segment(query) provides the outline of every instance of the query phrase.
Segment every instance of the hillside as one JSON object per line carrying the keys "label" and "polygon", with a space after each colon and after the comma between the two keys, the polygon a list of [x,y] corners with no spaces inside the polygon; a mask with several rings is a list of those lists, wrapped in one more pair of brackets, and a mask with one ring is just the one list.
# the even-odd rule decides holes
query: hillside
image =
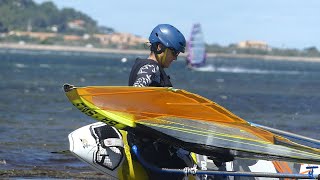
{"label": "hillside", "polygon": [[0,0],[0,32],[19,31],[47,32],[53,32],[69,34],[76,34],[81,35],[85,33],[112,33],[115,31],[111,28],[107,27],[101,27],[97,25],[97,22],[87,15],[72,8],[68,8],[58,9],[54,3],[50,2],[45,2],[41,4],[37,4],[32,0]]}

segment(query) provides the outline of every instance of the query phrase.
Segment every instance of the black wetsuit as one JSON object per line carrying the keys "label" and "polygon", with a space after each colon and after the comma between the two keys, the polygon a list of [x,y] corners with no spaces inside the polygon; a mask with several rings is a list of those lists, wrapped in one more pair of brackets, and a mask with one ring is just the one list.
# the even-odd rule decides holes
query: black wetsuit
{"label": "black wetsuit", "polygon": [[149,59],[141,59],[137,58],[131,70],[128,86],[145,87],[145,86],[160,87],[172,87],[172,85],[170,81],[170,77],[166,75],[165,71],[163,69],[156,61]]}
{"label": "black wetsuit", "polygon": [[[128,138],[130,142],[136,145],[140,148],[141,156],[149,163],[154,165],[158,167],[167,168],[177,168],[181,169],[187,166],[185,162],[177,156],[177,149],[167,144],[161,142],[157,142],[156,140],[148,138],[144,135],[135,134],[128,132]],[[129,79],[129,86],[143,87],[147,86],[160,87],[172,87],[169,76],[165,72],[159,65],[156,61],[149,59],[136,59],[135,63],[132,68]],[[165,180],[174,179],[182,179],[183,175],[178,174],[164,173],[158,173],[147,170],[151,180],[152,179],[167,179]]]}

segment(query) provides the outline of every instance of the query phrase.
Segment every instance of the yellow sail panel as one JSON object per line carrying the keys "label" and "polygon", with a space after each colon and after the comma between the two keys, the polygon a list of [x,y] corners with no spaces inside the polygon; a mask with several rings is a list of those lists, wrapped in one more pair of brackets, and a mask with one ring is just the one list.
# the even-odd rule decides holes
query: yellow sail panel
{"label": "yellow sail panel", "polygon": [[106,111],[99,108],[79,95],[79,91],[78,91],[74,89],[74,90],[67,92],[66,94],[69,99],[74,106],[82,112],[87,115],[99,121],[101,121],[109,125],[114,126],[119,129],[123,129],[127,126],[131,127],[135,127],[135,124],[133,119],[133,115],[131,114],[126,113],[117,111]]}
{"label": "yellow sail panel", "polygon": [[168,88],[147,88],[125,87],[90,87],[78,89],[79,95],[89,102],[94,104],[98,107],[102,109],[120,111],[133,112],[136,114],[143,113],[145,116],[147,112],[152,116],[156,115],[161,116],[180,116],[192,119],[199,119],[207,121],[224,122],[231,122],[246,123],[246,122],[211,101],[204,98],[199,98],[199,97],[181,90],[177,91],[168,90]]}

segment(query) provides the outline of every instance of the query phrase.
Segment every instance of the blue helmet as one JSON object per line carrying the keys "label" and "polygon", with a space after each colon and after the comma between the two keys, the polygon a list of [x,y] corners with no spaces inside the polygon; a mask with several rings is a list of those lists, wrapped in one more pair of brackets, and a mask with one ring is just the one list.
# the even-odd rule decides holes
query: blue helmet
{"label": "blue helmet", "polygon": [[151,44],[157,43],[161,43],[162,44],[168,48],[172,48],[178,52],[180,52],[184,53],[185,51],[186,42],[185,38],[181,32],[178,29],[171,25],[167,24],[159,24],[153,29],[149,37],[149,40]]}

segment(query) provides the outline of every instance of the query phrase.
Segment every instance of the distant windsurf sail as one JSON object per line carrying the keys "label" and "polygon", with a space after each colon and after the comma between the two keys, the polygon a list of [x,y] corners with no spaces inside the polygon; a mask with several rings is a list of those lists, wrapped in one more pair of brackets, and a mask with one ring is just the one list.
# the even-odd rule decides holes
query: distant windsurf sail
{"label": "distant windsurf sail", "polygon": [[200,24],[194,24],[192,28],[191,34],[187,46],[188,50],[188,54],[186,59],[188,67],[200,67],[205,65],[206,61],[206,51],[204,39],[202,31]]}
{"label": "distant windsurf sail", "polygon": [[231,161],[234,157],[273,160],[280,160],[291,161],[301,163],[320,163],[320,149],[304,146],[293,142],[285,138],[260,128],[252,126],[247,122],[219,105],[203,97],[184,90],[169,88],[149,87],[145,88],[137,87],[123,87],[97,86],[77,88],[66,84],[64,87],[67,96],[74,106],[87,115],[91,117],[120,129],[143,132],[155,137],[184,148],[189,151],[214,157],[223,161]]}

